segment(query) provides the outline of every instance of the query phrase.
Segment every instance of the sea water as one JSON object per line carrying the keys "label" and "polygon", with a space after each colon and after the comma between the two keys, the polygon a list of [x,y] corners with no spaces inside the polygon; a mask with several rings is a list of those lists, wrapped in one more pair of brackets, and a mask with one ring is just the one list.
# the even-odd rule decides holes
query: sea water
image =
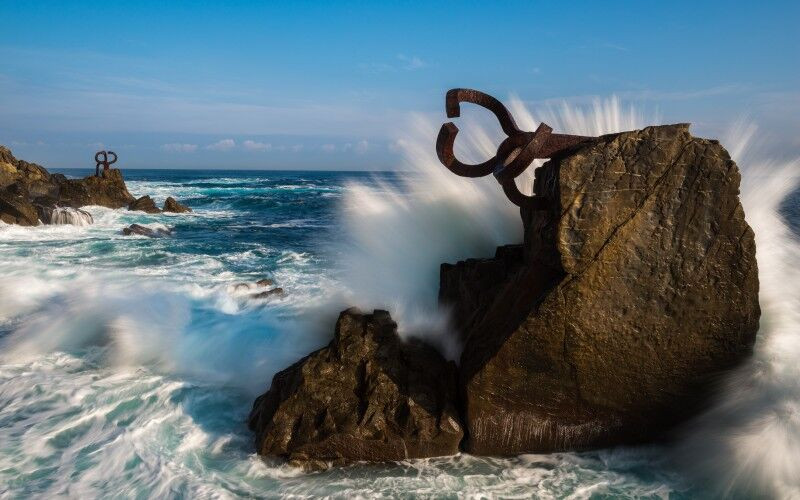
{"label": "sea water", "polygon": [[[682,427],[674,443],[583,452],[488,458],[467,455],[375,465],[355,465],[309,474],[272,459],[258,457],[245,422],[254,397],[266,390],[274,373],[330,340],[337,311],[351,305],[388,308],[399,322],[402,335],[425,335],[450,358],[457,358],[460,348],[435,305],[439,263],[472,256],[491,256],[496,245],[520,241],[519,216],[492,179],[458,179],[437,164],[429,143],[436,125],[419,118],[407,127],[411,135],[400,140],[410,172],[388,173],[250,171],[124,170],[132,194],[150,194],[160,205],[168,195],[192,207],[194,213],[153,215],[88,206],[95,223],[25,228],[0,224],[0,497],[100,497],[169,498],[311,497],[687,498],[729,496],[797,497],[800,493],[800,367],[799,245],[800,197],[796,192],[797,162],[766,161],[753,153],[751,128],[741,127],[724,140],[743,170],[742,202],[757,239],[763,315],[755,357],[727,380],[709,412]],[[608,100],[587,111],[565,109],[539,113],[550,124],[575,133],[596,134],[642,126],[642,117]],[[476,126],[456,150],[467,159],[488,157],[498,138]],[[270,278],[287,292],[283,297],[253,298],[256,289],[234,285]],[[170,237],[122,236],[121,229],[135,223],[173,231]],[[522,126],[532,130],[536,123],[516,101],[511,106]],[[63,171],[70,176],[89,175],[88,171]],[[529,177],[519,187],[529,191]]]}

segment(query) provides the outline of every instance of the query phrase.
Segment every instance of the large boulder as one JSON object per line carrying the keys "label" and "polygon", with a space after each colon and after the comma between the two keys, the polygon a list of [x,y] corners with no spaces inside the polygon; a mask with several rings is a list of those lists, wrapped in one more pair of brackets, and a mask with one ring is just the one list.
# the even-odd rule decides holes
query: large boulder
{"label": "large boulder", "polygon": [[98,205],[113,208],[120,208],[128,206],[136,200],[128,191],[121,173],[118,169],[101,170],[101,176],[91,176],[81,179],[68,179],[61,177],[57,180],[58,190],[58,200],[59,204],[76,208],[88,205]]}
{"label": "large boulder", "polygon": [[494,259],[472,260],[442,267],[441,303],[452,310],[465,343],[460,370],[460,396],[469,452],[484,455],[505,455],[603,446],[651,439],[700,409],[716,374],[737,364],[751,352],[759,322],[758,283],[754,238],[738,198],[740,177],[737,166],[718,142],[691,137],[687,125],[670,125],[605,136],[558,155],[537,170],[534,192],[549,201],[547,210],[521,212],[525,233],[523,247],[501,249]]}
{"label": "large boulder", "polygon": [[396,325],[385,311],[376,311],[368,316],[350,308],[339,316],[333,341],[328,346],[313,353],[275,375],[270,390],[256,400],[249,418],[249,426],[256,434],[256,446],[259,454],[286,457],[294,464],[309,468],[359,461],[387,461],[456,454],[463,435],[457,412],[456,397],[457,377],[454,363],[445,361],[434,349],[418,341],[403,341],[397,336]]}

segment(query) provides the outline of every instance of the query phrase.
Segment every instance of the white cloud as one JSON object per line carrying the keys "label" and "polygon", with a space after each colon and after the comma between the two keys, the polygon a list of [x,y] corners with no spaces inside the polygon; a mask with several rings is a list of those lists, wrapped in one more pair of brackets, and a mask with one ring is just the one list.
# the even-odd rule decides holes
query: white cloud
{"label": "white cloud", "polygon": [[357,154],[362,154],[366,153],[369,147],[369,144],[367,140],[362,140],[357,143],[356,144],[354,149]]}
{"label": "white cloud", "polygon": [[175,152],[190,153],[196,151],[199,146],[195,144],[177,143],[170,143],[168,144],[163,144],[161,147],[162,150],[170,152]]}
{"label": "white cloud", "polygon": [[304,148],[305,147],[301,144],[296,144],[290,147],[293,152],[299,152],[303,150]]}
{"label": "white cloud", "polygon": [[413,71],[422,69],[430,66],[430,64],[417,56],[409,56],[402,54],[398,54],[396,57],[397,61],[392,63],[387,63],[383,62],[379,63],[360,64],[359,67],[363,70],[376,73],[407,71]]}
{"label": "white cloud", "polygon": [[407,56],[402,54],[398,54],[397,58],[401,61],[402,65],[402,69],[411,71],[421,69],[426,67],[430,65],[417,56]]}
{"label": "white cloud", "polygon": [[323,144],[321,147],[323,151],[328,152],[333,152],[336,150],[336,146],[333,144]]}
{"label": "white cloud", "polygon": [[207,146],[206,145],[206,149],[216,151],[227,151],[232,149],[237,145],[233,139],[224,139],[214,143]]}
{"label": "white cloud", "polygon": [[250,140],[245,140],[242,144],[244,148],[249,151],[267,151],[272,149],[272,144],[268,143],[259,142]]}

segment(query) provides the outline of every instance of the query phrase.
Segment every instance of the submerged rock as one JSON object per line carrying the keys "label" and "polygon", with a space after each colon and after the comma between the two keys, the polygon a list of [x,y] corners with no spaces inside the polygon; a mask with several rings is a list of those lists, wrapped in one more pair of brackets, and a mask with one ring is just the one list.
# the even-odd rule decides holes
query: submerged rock
{"label": "submerged rock", "polygon": [[535,193],[550,201],[548,210],[523,212],[524,245],[499,251],[494,259],[471,260],[441,267],[440,301],[452,310],[465,343],[460,370],[462,413],[467,432],[466,451],[483,455],[503,455],[605,446],[651,439],[701,409],[714,375],[737,364],[751,352],[759,322],[758,283],[754,238],[738,198],[740,176],[738,168],[718,142],[691,137],[687,125],[670,125],[604,136],[556,156],[536,171]]}
{"label": "submerged rock", "polygon": [[328,346],[313,353],[275,375],[270,390],[256,400],[249,418],[249,426],[256,434],[256,446],[259,454],[286,457],[294,464],[309,468],[360,461],[377,462],[456,454],[463,435],[456,408],[456,371],[454,363],[446,361],[432,348],[418,341],[403,342],[397,335],[396,326],[386,311],[376,311],[368,316],[350,308],[339,316],[333,341]]}
{"label": "submerged rock", "polygon": [[172,231],[166,229],[160,228],[152,228],[145,226],[137,224],[133,224],[121,230],[123,235],[140,235],[150,237],[159,237],[170,236],[172,233]]}
{"label": "submerged rock", "polygon": [[180,213],[188,213],[193,211],[190,208],[178,202],[172,197],[168,197],[165,201],[163,209],[163,212]]}
{"label": "submerged rock", "polygon": [[274,297],[282,297],[286,295],[284,289],[279,287],[277,287],[272,289],[265,291],[253,294],[250,296],[254,299],[264,299]]}
{"label": "submerged rock", "polygon": [[149,195],[145,195],[137,199],[131,203],[128,207],[129,210],[134,211],[142,211],[150,214],[154,214],[161,213],[161,211],[155,204],[155,203]]}

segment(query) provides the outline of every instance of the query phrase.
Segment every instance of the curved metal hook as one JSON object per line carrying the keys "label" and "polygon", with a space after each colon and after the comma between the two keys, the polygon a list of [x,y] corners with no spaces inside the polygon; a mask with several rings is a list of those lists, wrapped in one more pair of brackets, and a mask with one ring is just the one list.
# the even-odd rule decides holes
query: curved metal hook
{"label": "curved metal hook", "polygon": [[491,96],[477,90],[458,88],[447,91],[445,104],[447,117],[460,117],[460,102],[469,102],[479,105],[491,111],[497,118],[507,137],[500,145],[495,156],[481,164],[464,164],[454,157],[454,143],[459,130],[451,121],[442,125],[437,138],[436,148],[438,157],[442,164],[455,174],[465,177],[480,177],[493,173],[509,200],[518,206],[539,209],[545,208],[546,204],[542,197],[523,195],[516,186],[515,178],[524,172],[536,158],[548,158],[562,150],[590,139],[589,137],[552,133],[552,128],[542,122],[535,132],[526,132],[519,129],[510,113],[501,102]]}
{"label": "curved metal hook", "polygon": [[112,151],[107,151],[108,156],[109,155],[113,155],[113,160],[107,161],[109,160],[106,160],[109,165],[110,165],[116,162],[117,160],[117,154]]}
{"label": "curved metal hook", "polygon": [[451,171],[457,175],[465,177],[482,177],[489,174],[494,170],[496,163],[496,156],[480,164],[466,164],[461,162],[455,158],[454,150],[454,142],[459,129],[455,124],[449,122],[442,125],[437,138],[436,149],[438,157],[441,163]]}
{"label": "curved metal hook", "polygon": [[445,104],[447,116],[450,118],[460,117],[460,102],[469,102],[481,106],[491,111],[496,117],[507,136],[511,136],[522,132],[516,124],[512,116],[505,106],[497,99],[485,93],[471,89],[457,88],[449,90],[446,94],[446,102]]}

